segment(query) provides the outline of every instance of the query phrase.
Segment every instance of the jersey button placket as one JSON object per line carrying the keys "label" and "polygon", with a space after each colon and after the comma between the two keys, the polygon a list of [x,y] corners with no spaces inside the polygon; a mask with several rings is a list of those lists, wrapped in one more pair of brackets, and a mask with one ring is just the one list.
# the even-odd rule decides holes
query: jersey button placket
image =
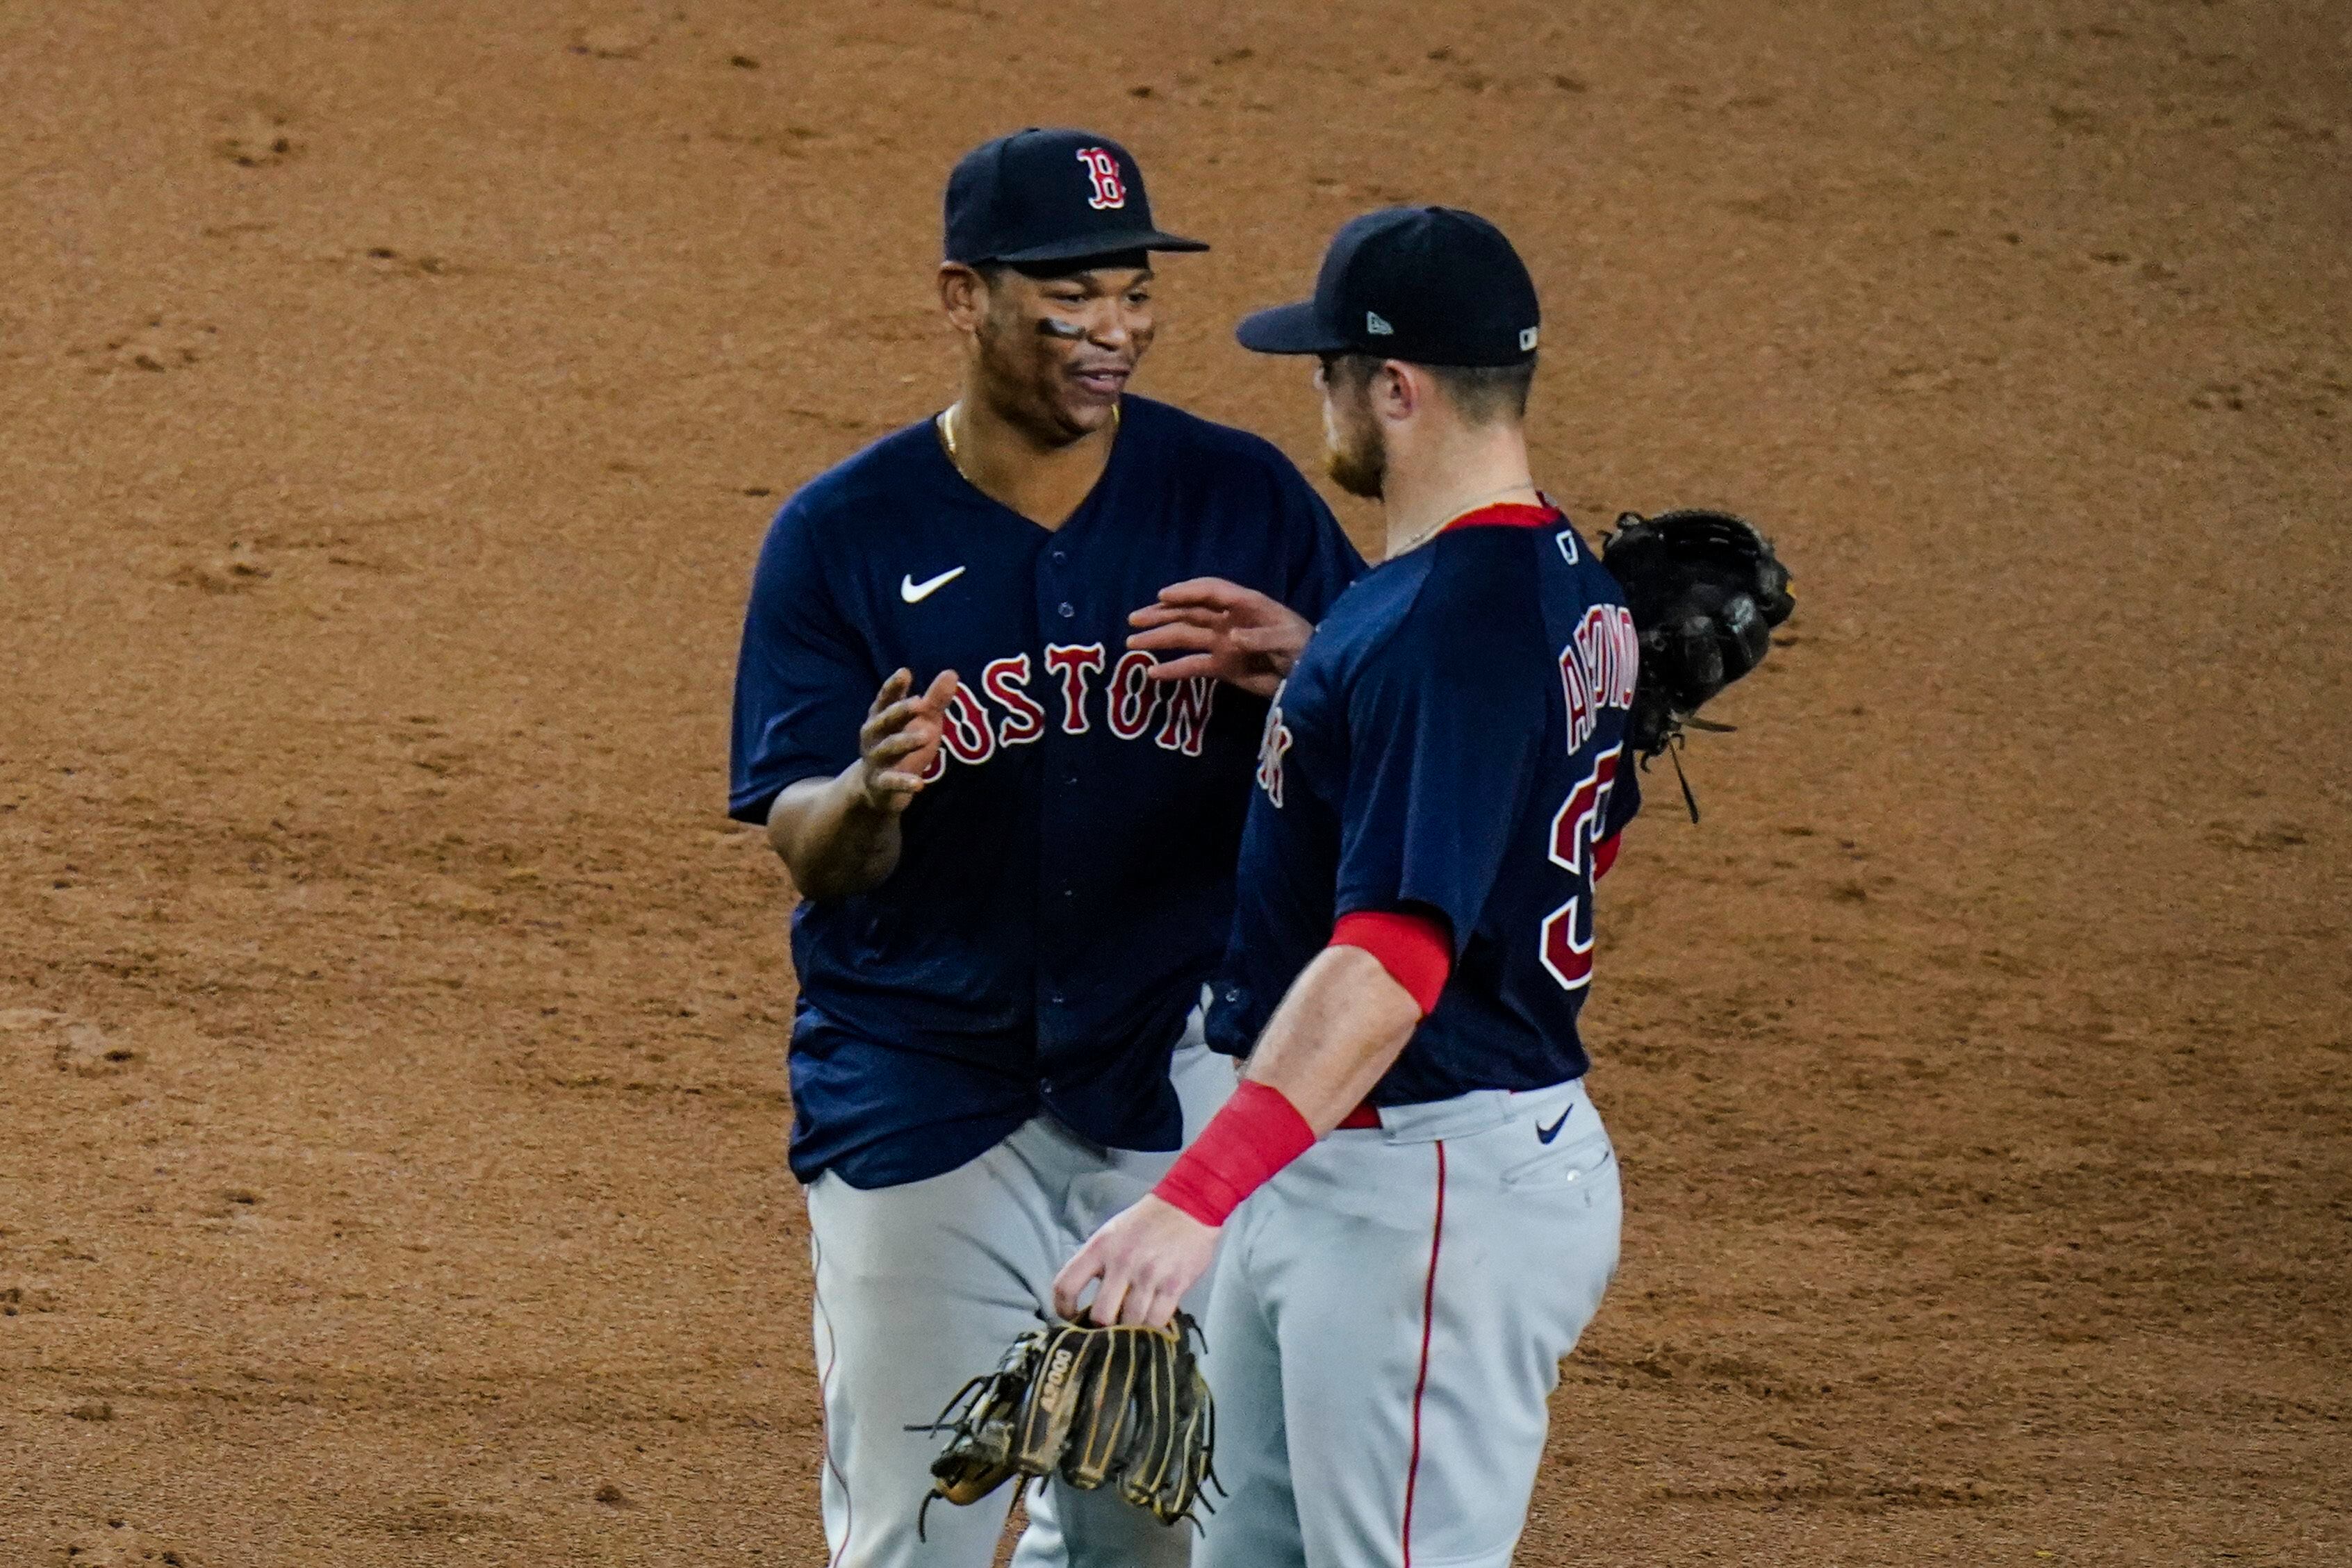
{"label": "jersey button placket", "polygon": [[[1072,866],[1076,847],[1066,841],[1072,819],[1066,806],[1047,810],[1041,837],[1043,854],[1036,869],[1042,891],[1052,891],[1041,922],[1038,984],[1042,1009],[1062,1013],[1070,1006],[1070,994],[1060,974],[1060,956],[1075,945],[1076,883],[1051,875]],[[1076,602],[1061,596],[1069,591],[1067,546],[1055,542],[1041,553],[1036,585],[1040,610],[1066,623],[1076,619]],[[1047,779],[1059,779],[1066,787],[1076,785],[1078,775],[1071,738],[1064,735],[1058,713],[1045,737]],[[1065,1016],[1039,1019],[1040,1045],[1060,1040],[1070,1026]]]}

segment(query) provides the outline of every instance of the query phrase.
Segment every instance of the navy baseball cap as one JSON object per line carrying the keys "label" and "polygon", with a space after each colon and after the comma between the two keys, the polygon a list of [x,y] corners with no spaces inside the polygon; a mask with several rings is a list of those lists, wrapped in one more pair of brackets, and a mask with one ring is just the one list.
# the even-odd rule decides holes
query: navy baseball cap
{"label": "navy baseball cap", "polygon": [[1340,229],[1325,254],[1312,299],[1255,312],[1239,322],[1235,337],[1249,350],[1278,354],[1363,354],[1436,366],[1487,367],[1520,364],[1534,358],[1538,340],[1539,307],[1532,278],[1507,238],[1492,224],[1472,213],[1438,206],[1388,208],[1354,218]]}
{"label": "navy baseball cap", "polygon": [[964,156],[950,173],[945,193],[944,259],[968,265],[990,261],[1023,265],[1144,251],[1206,251],[1206,244],[1161,232],[1154,225],[1139,164],[1122,146],[1108,138],[1076,130],[1032,128],[986,142]]}

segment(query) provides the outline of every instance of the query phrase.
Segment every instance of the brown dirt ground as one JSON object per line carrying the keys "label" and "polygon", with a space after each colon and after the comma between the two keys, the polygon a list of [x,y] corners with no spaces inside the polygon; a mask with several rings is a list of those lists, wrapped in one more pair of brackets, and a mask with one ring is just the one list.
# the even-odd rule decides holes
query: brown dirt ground
{"label": "brown dirt ground", "polygon": [[1766,672],[1721,705],[1744,731],[1695,747],[1703,828],[1658,805],[1611,887],[1595,1083],[1626,1150],[1631,1225],[1620,1285],[1566,1375],[1526,1563],[2347,1563],[2351,1043],[2346,426],[2352,422],[2352,93],[2341,9],[2318,3],[1692,4],[1050,6],[1013,0],[594,8],[168,3],[0,7],[0,1563],[820,1563],[800,1206],[782,1166],[785,883],[757,840],[721,821],[724,716],[747,566],[775,497],[865,440],[941,403],[951,361],[928,296],[940,178],[965,144],[1032,120],[1099,125],[1138,148],[1166,217],[1223,243],[1167,267],[1170,319],[1144,388],[1267,432],[1311,462],[1315,413],[1298,377],[1230,346],[1234,314],[1297,289],[1339,219],[1393,198],[1474,204],[1517,235],[1549,291],[1539,471],[1592,522],[1623,506],[1730,503],[1768,520],[1801,572],[1801,611]]}

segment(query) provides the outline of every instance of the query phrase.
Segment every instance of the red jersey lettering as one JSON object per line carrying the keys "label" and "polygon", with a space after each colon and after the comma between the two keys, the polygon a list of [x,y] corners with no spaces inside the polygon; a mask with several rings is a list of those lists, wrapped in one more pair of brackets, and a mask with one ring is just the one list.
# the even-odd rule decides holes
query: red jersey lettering
{"label": "red jersey lettering", "polygon": [[1089,675],[1102,672],[1105,663],[1105,649],[1099,643],[1081,645],[1048,644],[1044,657],[1046,668],[1059,677],[1063,704],[1061,727],[1064,733],[1075,735],[1086,733],[1090,727],[1086,709]]}
{"label": "red jersey lettering", "polygon": [[1160,747],[1192,757],[1201,756],[1213,706],[1216,684],[1214,677],[1198,676],[1165,685],[1165,716],[1154,741]]}
{"label": "red jersey lettering", "polygon": [[1045,711],[1026,691],[1032,669],[1030,657],[1026,653],[991,661],[982,671],[982,686],[986,695],[1007,711],[1007,716],[997,728],[997,744],[1008,746],[1033,742],[1045,732]]}
{"label": "red jersey lettering", "polygon": [[958,761],[971,766],[986,762],[994,753],[997,742],[987,714],[969,686],[959,683],[945,710],[942,730],[944,752],[951,753]]}
{"label": "red jersey lettering", "polygon": [[1119,738],[1130,740],[1139,737],[1150,726],[1161,694],[1157,685],[1150,681],[1149,672],[1158,662],[1151,653],[1137,650],[1123,653],[1114,669],[1106,691],[1107,716],[1111,732]]}

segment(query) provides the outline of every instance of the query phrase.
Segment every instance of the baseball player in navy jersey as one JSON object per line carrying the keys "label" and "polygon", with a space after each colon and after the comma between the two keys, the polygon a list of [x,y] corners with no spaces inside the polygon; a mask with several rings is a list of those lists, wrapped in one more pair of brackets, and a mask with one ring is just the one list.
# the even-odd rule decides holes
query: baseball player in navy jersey
{"label": "baseball player in navy jersey", "polygon": [[[1098,1223],[1144,1193],[1234,1087],[1234,1065],[1203,1045],[1201,1004],[1232,924],[1234,867],[1266,700],[1319,617],[1363,566],[1305,479],[1270,444],[1126,392],[1153,334],[1151,253],[1205,248],[1155,228],[1138,166],[1118,143],[1080,131],[1029,131],[985,144],[961,161],[949,181],[940,298],[964,352],[961,396],[942,413],[886,437],[803,486],[779,513],[759,557],[738,664],[730,812],[766,828],[803,898],[792,922],[799,994],[791,1047],[792,1169],[806,1187],[815,1273],[814,1340],[826,1421],[822,1505],[833,1566],[990,1563],[1008,1505],[934,1510],[918,1530],[939,1438],[920,1431],[966,1376],[1044,1313],[1054,1273]],[[1181,1563],[1189,1540],[1103,1490],[1034,1492],[1018,1563]]]}
{"label": "baseball player in navy jersey", "polygon": [[1521,425],[1539,330],[1534,286],[1505,236],[1471,214],[1422,207],[1370,214],[1339,231],[1310,300],[1248,317],[1240,340],[1258,351],[1317,355],[1334,477],[1384,504],[1390,556],[1335,604],[1279,692],[1266,722],[1240,869],[1240,908],[1207,1030],[1217,1049],[1249,1054],[1243,1085],[1153,1191],[1092,1237],[1056,1281],[1057,1306],[1103,1321],[1160,1322],[1215,1261],[1205,1337],[1218,1416],[1217,1467],[1231,1494],[1208,1521],[1194,1568],[1507,1563],[1522,1530],[1559,1363],[1596,1310],[1618,1258],[1621,1197],[1611,1141],[1585,1092],[1578,1019],[1592,971],[1594,889],[1640,797],[1622,749],[1638,646],[1620,588],[1577,531],[1534,487]]}

